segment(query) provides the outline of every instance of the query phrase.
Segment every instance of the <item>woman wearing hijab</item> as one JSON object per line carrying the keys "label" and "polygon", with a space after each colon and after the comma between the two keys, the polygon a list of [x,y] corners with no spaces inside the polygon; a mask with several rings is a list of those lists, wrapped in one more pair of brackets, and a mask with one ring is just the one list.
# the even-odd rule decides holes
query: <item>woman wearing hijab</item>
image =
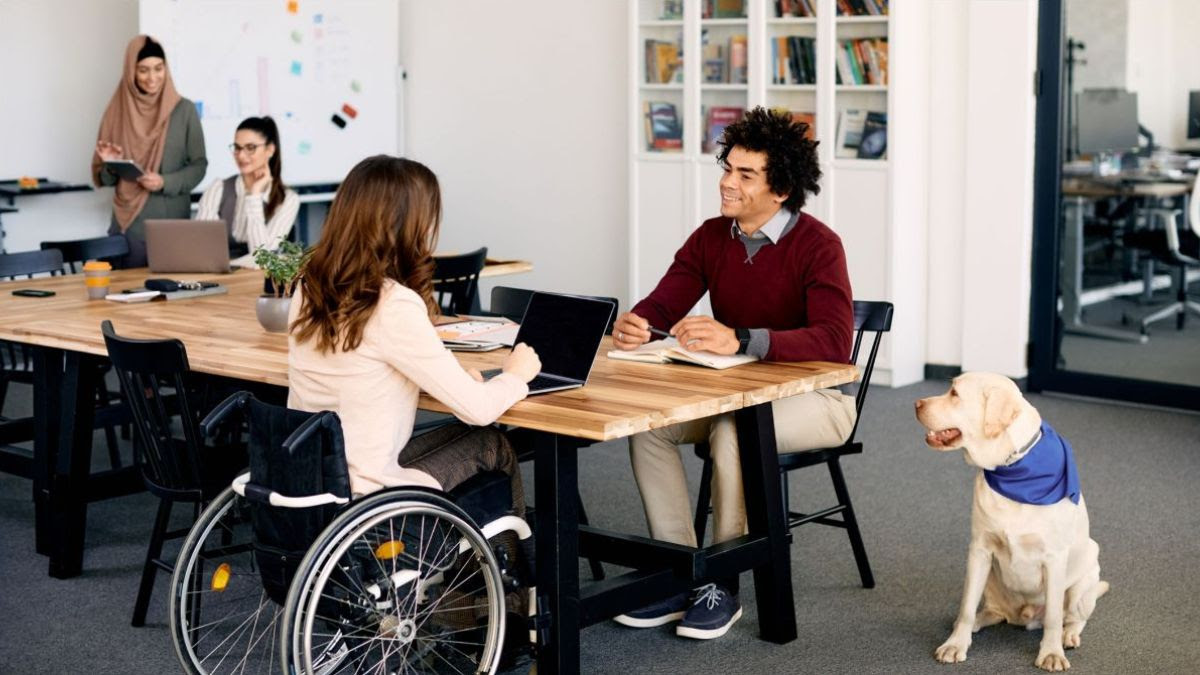
{"label": "woman wearing hijab", "polygon": [[[146,266],[144,220],[164,218],[188,218],[190,214],[190,192],[203,178],[207,165],[203,134],[195,104],[177,93],[166,63],[162,46],[148,36],[140,35],[131,40],[127,46],[122,77],[101,121],[92,167],[93,179],[96,186],[115,186],[110,234],[124,234],[129,242],[130,252],[123,262],[126,267]],[[103,161],[129,158],[146,172],[135,181],[124,180],[104,167]]]}

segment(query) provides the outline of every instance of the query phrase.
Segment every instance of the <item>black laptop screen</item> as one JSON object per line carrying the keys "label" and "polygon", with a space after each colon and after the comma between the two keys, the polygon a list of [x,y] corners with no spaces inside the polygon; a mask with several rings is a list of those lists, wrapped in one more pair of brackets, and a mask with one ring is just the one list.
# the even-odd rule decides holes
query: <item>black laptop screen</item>
{"label": "black laptop screen", "polygon": [[612,303],[595,299],[547,293],[534,293],[527,307],[516,341],[526,343],[536,351],[541,361],[543,373],[582,381],[586,380],[613,310]]}

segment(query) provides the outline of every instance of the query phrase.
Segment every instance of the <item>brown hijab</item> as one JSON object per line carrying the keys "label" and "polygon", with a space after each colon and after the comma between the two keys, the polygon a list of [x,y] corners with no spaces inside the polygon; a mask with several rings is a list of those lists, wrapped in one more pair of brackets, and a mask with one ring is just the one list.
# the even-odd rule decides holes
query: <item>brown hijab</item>
{"label": "brown hijab", "polygon": [[[163,86],[157,94],[152,95],[141,92],[136,85],[137,55],[145,44],[149,36],[140,35],[129,41],[126,49],[123,74],[101,120],[97,141],[104,140],[120,145],[127,158],[133,160],[146,171],[158,172],[163,155],[169,117],[181,98],[174,86],[169,67],[166,71]],[[113,202],[114,215],[123,232],[143,209],[150,193],[134,181],[117,181]],[[103,163],[98,154],[93,154],[92,163],[93,180],[98,187]]]}

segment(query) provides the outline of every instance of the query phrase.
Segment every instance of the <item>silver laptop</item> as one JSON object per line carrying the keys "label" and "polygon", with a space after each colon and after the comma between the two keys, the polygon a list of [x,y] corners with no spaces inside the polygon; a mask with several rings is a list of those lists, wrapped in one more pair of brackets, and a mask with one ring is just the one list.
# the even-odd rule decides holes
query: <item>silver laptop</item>
{"label": "silver laptop", "polygon": [[[597,352],[615,308],[612,302],[593,298],[551,293],[534,292],[529,302],[514,343],[524,342],[536,351],[542,364],[542,370],[529,384],[530,395],[581,387],[586,384]],[[488,378],[502,371],[495,369],[482,373]]]}
{"label": "silver laptop", "polygon": [[148,265],[152,273],[226,273],[231,271],[228,243],[228,231],[225,223],[220,220],[150,219],[145,222]]}

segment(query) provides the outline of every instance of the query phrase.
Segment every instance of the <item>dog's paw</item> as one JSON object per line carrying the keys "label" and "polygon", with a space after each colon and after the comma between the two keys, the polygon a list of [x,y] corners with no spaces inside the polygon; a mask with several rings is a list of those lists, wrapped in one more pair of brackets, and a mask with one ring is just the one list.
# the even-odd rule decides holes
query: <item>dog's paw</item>
{"label": "dog's paw", "polygon": [[1082,623],[1069,623],[1064,626],[1063,638],[1062,643],[1064,648],[1069,649],[1073,649],[1079,647],[1081,643],[1081,634],[1084,624]]}
{"label": "dog's paw", "polygon": [[966,660],[969,643],[960,643],[951,639],[939,646],[935,652],[935,656],[936,660],[942,663],[953,663],[962,662]]}
{"label": "dog's paw", "polygon": [[1067,670],[1071,667],[1069,661],[1063,653],[1059,650],[1048,650],[1042,649],[1035,661],[1035,666],[1044,670],[1052,672],[1059,672]]}

